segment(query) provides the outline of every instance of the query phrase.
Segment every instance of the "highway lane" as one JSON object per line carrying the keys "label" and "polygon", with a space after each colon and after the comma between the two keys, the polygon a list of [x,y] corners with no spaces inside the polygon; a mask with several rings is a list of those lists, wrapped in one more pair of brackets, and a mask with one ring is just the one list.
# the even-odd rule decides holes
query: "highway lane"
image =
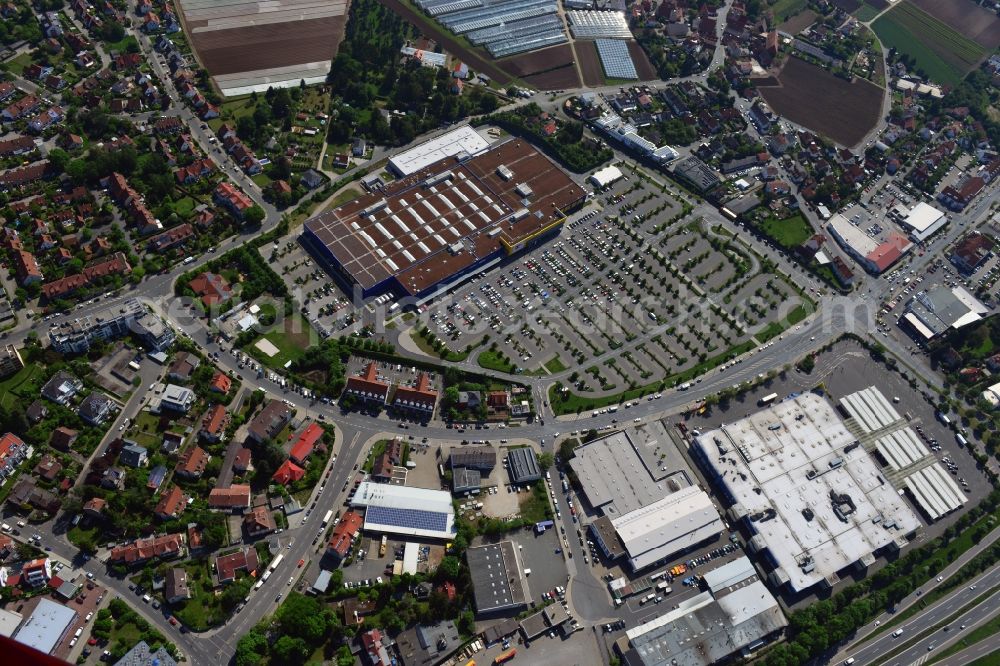
{"label": "highway lane", "polygon": [[[896,613],[902,612],[919,602],[923,595],[949,579],[953,575],[975,557],[988,548],[1000,537],[1000,527],[997,527],[985,536],[977,543],[951,562],[932,579],[903,599],[896,606]],[[837,663],[847,658],[848,654],[875,632],[877,626],[885,623],[891,620],[894,614],[883,612],[870,623],[856,633],[849,645],[843,646],[839,652],[829,661]],[[943,581],[937,581],[937,576],[943,577]]]}
{"label": "highway lane", "polygon": [[985,656],[1000,653],[1000,633],[994,633],[988,637],[962,650],[935,663],[935,666],[965,666]]}
{"label": "highway lane", "polygon": [[[921,612],[889,630],[885,631],[861,645],[834,657],[831,663],[841,663],[841,656],[845,659],[853,658],[858,666],[872,663],[890,653],[900,645],[938,624],[943,622],[981,595],[1000,584],[1000,565],[996,565],[937,601]],[[1000,607],[1000,597],[995,593],[983,608],[977,607],[975,617],[980,617],[979,613],[984,609],[993,612]],[[926,652],[931,639],[919,641],[918,646]],[[893,634],[898,630],[903,630],[898,637]],[[936,636],[933,641],[941,642]],[[911,661],[902,661],[904,665]]]}
{"label": "highway lane", "polygon": [[943,651],[962,638],[962,636],[981,624],[994,618],[1000,613],[1000,591],[997,591],[971,609],[963,613],[943,628],[938,630],[897,655],[886,661],[887,666],[909,666],[915,664],[920,664],[933,657],[935,653]]}

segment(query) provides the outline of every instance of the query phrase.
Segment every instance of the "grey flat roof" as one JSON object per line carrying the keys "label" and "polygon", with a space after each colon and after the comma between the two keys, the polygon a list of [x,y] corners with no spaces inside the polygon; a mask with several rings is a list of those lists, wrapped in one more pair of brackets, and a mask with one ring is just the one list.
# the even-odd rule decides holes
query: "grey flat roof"
{"label": "grey flat roof", "polygon": [[518,551],[513,542],[508,540],[497,543],[471,547],[466,550],[466,557],[472,579],[477,611],[483,613],[520,608],[526,605],[530,599]]}
{"label": "grey flat roof", "polygon": [[784,628],[787,623],[777,602],[761,581],[757,581],[717,599],[708,591],[680,602],[679,607],[625,632],[630,649],[625,652],[625,662],[630,666],[709,666],[739,652],[744,648]]}
{"label": "grey flat roof", "polygon": [[591,506],[602,514],[615,518],[658,501],[669,494],[690,485],[690,472],[679,456],[668,456],[659,463],[661,445],[673,446],[661,424],[649,424],[625,431],[617,432],[577,448],[570,464]]}
{"label": "grey flat roof", "polygon": [[31,647],[45,654],[51,654],[77,616],[76,611],[64,605],[43,598],[27,620],[14,635],[14,640]]}
{"label": "grey flat roof", "polygon": [[740,420],[696,437],[692,448],[733,504],[729,511],[734,520],[742,518],[757,542],[761,540],[777,565],[775,578],[787,578],[792,589],[799,592],[821,583],[831,585],[839,579],[838,572],[856,562],[871,562],[880,548],[905,546],[907,536],[921,526],[917,517],[884,476],[876,462],[862,446],[827,400],[810,392],[783,401]]}
{"label": "grey flat roof", "polygon": [[541,471],[538,465],[537,458],[534,451],[528,447],[523,447],[510,450],[507,457],[511,479],[515,483],[536,480],[541,477]]}

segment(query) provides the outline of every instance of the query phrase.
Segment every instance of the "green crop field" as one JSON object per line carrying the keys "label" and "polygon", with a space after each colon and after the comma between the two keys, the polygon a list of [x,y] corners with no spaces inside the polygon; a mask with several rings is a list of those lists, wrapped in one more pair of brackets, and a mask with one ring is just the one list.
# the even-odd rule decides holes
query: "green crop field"
{"label": "green crop field", "polygon": [[870,21],[877,16],[880,10],[866,3],[863,3],[858,9],[853,12],[853,14],[858,21],[862,22],[866,22]]}
{"label": "green crop field", "polygon": [[776,0],[770,7],[776,21],[781,22],[807,8],[808,4],[807,0]]}
{"label": "green crop field", "polygon": [[896,7],[884,14],[871,25],[884,45],[911,56],[915,61],[918,68],[923,70],[930,78],[940,83],[956,84],[981,61],[986,53],[982,47],[920,9],[906,2],[900,2]]}

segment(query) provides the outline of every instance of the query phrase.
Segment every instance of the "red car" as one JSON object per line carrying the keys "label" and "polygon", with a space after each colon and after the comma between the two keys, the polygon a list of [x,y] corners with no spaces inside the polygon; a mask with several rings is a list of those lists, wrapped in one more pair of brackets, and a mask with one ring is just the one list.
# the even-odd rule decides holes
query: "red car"
{"label": "red car", "polygon": [[298,567],[302,567],[304,564],[304,559],[300,559],[298,562]]}
{"label": "red car", "polygon": [[176,618],[171,616],[169,619],[169,623],[172,625],[176,626],[177,625],[177,621]]}
{"label": "red car", "polygon": [[97,640],[94,638],[90,638],[87,642],[88,645],[93,646],[97,645]]}

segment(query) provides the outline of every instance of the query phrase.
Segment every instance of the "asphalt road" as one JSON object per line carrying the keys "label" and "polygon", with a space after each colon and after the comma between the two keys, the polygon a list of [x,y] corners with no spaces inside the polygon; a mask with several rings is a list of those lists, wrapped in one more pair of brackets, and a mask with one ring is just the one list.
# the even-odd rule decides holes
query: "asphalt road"
{"label": "asphalt road", "polygon": [[[844,653],[844,660],[854,658],[857,666],[874,663],[915,637],[945,621],[977,598],[1000,584],[1000,564],[958,588],[913,617],[857,647]],[[981,603],[963,614],[956,621],[948,623],[949,631],[938,630],[929,637],[921,640],[898,656],[886,661],[893,666],[907,666],[934,649],[941,649],[961,634],[960,625],[965,624],[966,630],[981,621],[995,617],[1000,608],[1000,591]],[[831,663],[843,663],[839,656]],[[894,636],[895,631],[902,629],[902,635]]]}

